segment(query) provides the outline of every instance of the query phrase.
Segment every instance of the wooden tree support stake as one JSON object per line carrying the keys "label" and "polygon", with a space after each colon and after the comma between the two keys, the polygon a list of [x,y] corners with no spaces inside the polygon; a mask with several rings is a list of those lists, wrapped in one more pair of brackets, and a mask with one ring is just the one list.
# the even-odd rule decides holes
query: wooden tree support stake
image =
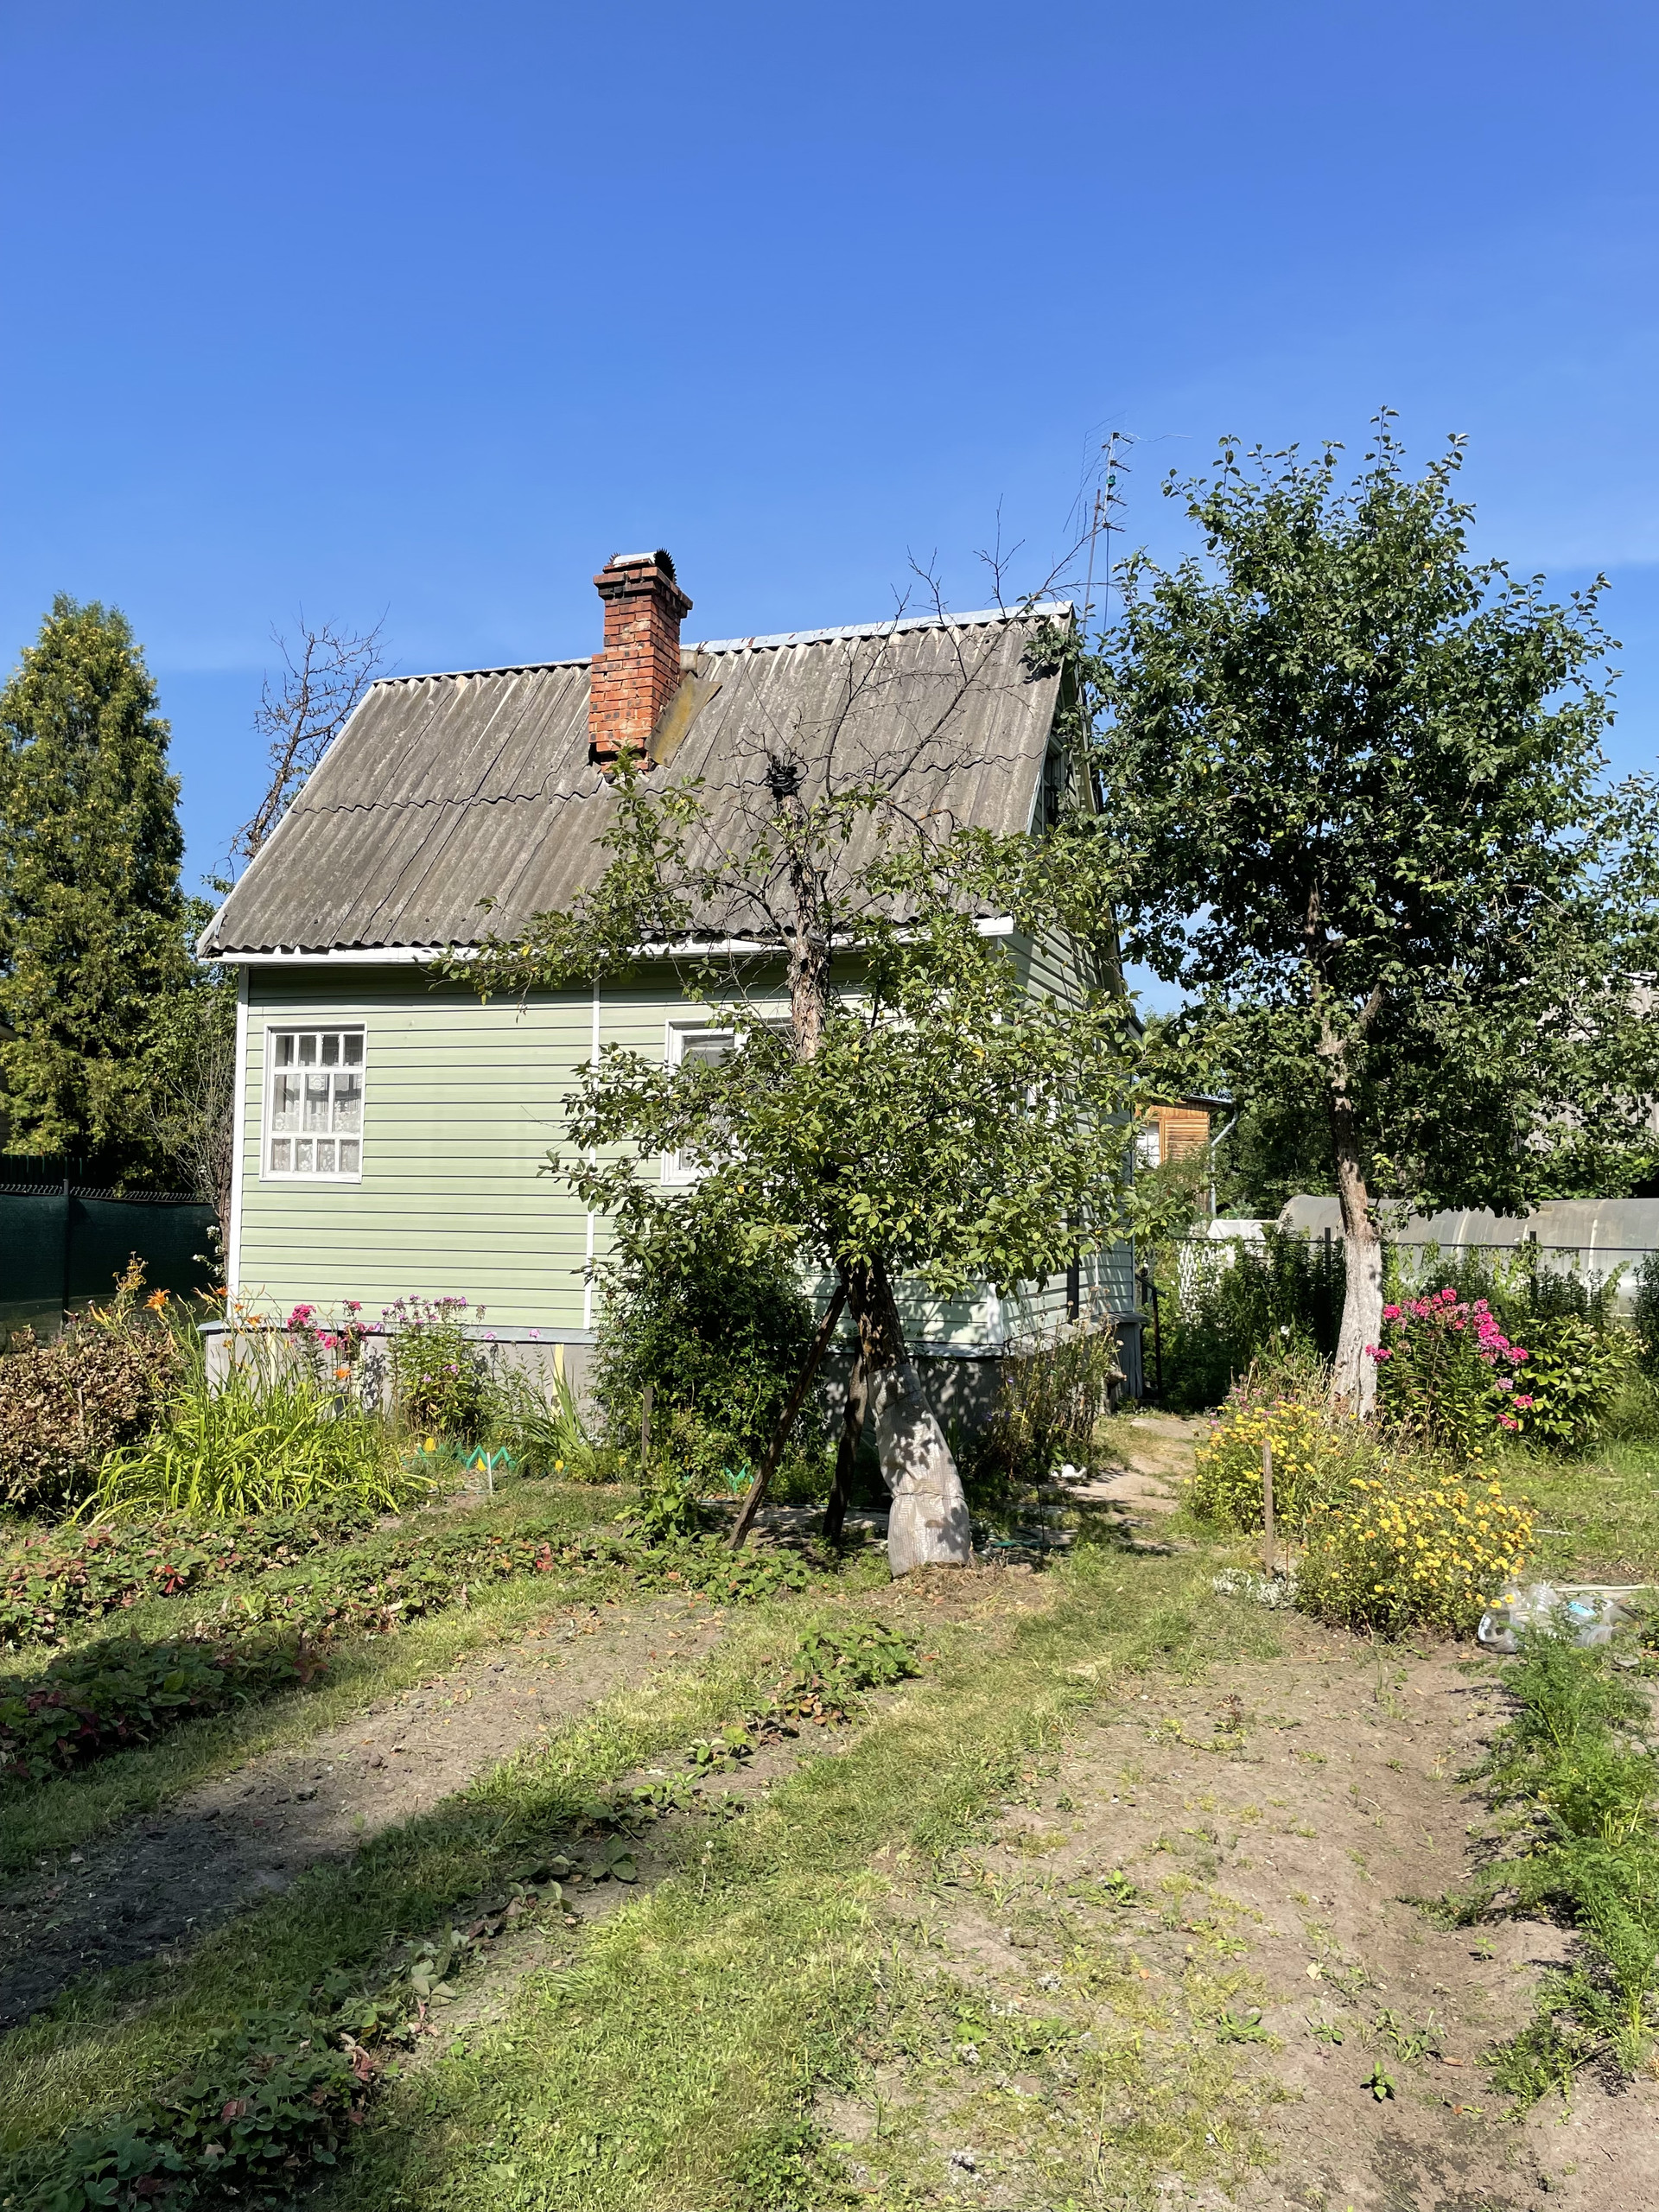
{"label": "wooden tree support stake", "polygon": [[1264,1518],[1263,1563],[1265,1573],[1270,1578],[1275,1573],[1274,1515],[1272,1447],[1270,1441],[1264,1440],[1262,1449],[1262,1484]]}
{"label": "wooden tree support stake", "polygon": [[847,1280],[844,1272],[816,1332],[788,1402],[768,1444],[766,1456],[753,1484],[733,1531],[729,1544],[734,1550],[741,1547],[760,1508],[804,1399],[847,1300]]}

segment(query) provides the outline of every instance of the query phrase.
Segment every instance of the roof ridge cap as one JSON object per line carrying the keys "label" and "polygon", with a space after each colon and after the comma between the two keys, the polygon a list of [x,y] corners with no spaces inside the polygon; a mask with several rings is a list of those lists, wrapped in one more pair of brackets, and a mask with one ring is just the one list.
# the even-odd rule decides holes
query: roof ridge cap
{"label": "roof ridge cap", "polygon": [[1068,600],[1053,600],[1020,606],[923,615],[900,614],[857,624],[780,633],[758,634],[721,639],[686,641],[683,650],[708,652],[768,649],[803,644],[895,634],[904,631],[1007,623],[1075,613],[1075,603]]}

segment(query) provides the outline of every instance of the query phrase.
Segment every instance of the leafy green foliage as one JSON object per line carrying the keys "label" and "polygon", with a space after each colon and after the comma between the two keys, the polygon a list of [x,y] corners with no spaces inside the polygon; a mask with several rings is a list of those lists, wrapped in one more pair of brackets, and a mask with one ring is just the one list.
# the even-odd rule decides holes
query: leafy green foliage
{"label": "leafy green foliage", "polygon": [[[1593,674],[1606,648],[1593,588],[1563,607],[1468,552],[1469,509],[1453,498],[1457,444],[1414,481],[1385,416],[1355,481],[1339,486],[1336,447],[1313,461],[1224,446],[1211,477],[1170,486],[1201,535],[1205,554],[1163,570],[1139,556],[1123,571],[1124,619],[1099,654],[1077,664],[1080,736],[1096,736],[1103,827],[1123,879],[1124,952],[1187,994],[1186,1030],[1243,1088],[1326,1121],[1336,1180],[1358,1238],[1375,1197],[1514,1210],[1540,1185],[1555,1137],[1568,1129],[1636,1134],[1655,1036],[1632,1004],[1624,978],[1651,965],[1636,949],[1648,846],[1642,793],[1605,797],[1599,741],[1609,704]],[[1367,1277],[1364,1301],[1343,1338],[1344,1391],[1369,1403],[1362,1352],[1376,1333]]]}
{"label": "leafy green foliage", "polygon": [[352,2038],[332,2039],[326,2023],[308,2012],[257,2014],[212,2041],[195,2066],[170,2082],[136,2113],[100,2127],[73,2130],[60,2145],[13,2161],[6,2179],[8,2203],[17,2212],[90,2212],[93,2207],[130,2212],[149,2203],[181,2212],[198,2204],[234,2200],[252,2190],[258,2202],[273,2189],[286,2198],[298,2182],[316,2178],[335,2164],[353,2123],[361,2120],[365,2088],[376,2069]]}
{"label": "leafy green foliage", "polygon": [[1564,1637],[1533,1638],[1504,1682],[1515,1710],[1494,1741],[1484,1768],[1494,1803],[1535,1810],[1539,1821],[1516,1853],[1502,1855],[1480,1870],[1467,1891],[1450,1901],[1465,1923],[1500,1909],[1527,1914],[1549,1910],[1579,1930],[1578,1958],[1544,1977],[1535,2023],[1493,2056],[1497,2082],[1524,2104],[1553,2088],[1566,2090],[1578,2069],[1600,2057],[1629,2077],[1648,2060],[1659,2027],[1659,1826],[1654,1812],[1659,1761],[1650,1738],[1651,1713],[1637,1684],[1612,1670],[1605,1650],[1580,1649]]}
{"label": "leafy green foliage", "polygon": [[1659,1251],[1647,1255],[1638,1271],[1632,1304],[1632,1323],[1636,1338],[1635,1354],[1643,1374],[1659,1377]]}
{"label": "leafy green foliage", "polygon": [[1343,1298],[1342,1249],[1268,1226],[1259,1243],[1254,1239],[1205,1240],[1161,1249],[1154,1257],[1161,1296],[1165,1401],[1173,1409],[1191,1412],[1217,1406],[1257,1360],[1294,1353],[1327,1363],[1335,1354]]}
{"label": "leafy green foliage", "polygon": [[1010,1344],[1001,1366],[997,1399],[986,1429],[974,1454],[976,1480],[1027,1484],[1043,1481],[1064,1462],[1088,1468],[1094,1459],[1096,1427],[1108,1410],[1111,1384],[1121,1379],[1115,1332],[1109,1324],[1068,1326],[1049,1338]]}
{"label": "leafy green foliage", "polygon": [[[469,1440],[479,1435],[487,1421],[488,1382],[485,1368],[464,1319],[470,1303],[463,1295],[433,1298],[408,1297],[397,1300],[386,1312],[391,1369],[398,1411],[411,1429]],[[481,1320],[484,1307],[470,1309]]]}
{"label": "leafy green foliage", "polygon": [[1581,1454],[1601,1433],[1630,1365],[1633,1346],[1621,1331],[1598,1331],[1586,1320],[1570,1314],[1533,1323],[1528,1333],[1529,1358],[1522,1378],[1530,1405],[1520,1410],[1521,1433],[1554,1451]]}
{"label": "leafy green foliage", "polygon": [[54,1533],[29,1535],[0,1560],[0,1648],[55,1640],[79,1623],[129,1608],[149,1597],[184,1597],[214,1583],[294,1564],[317,1548],[335,1546],[373,1522],[373,1509],[331,1507],[302,1514],[270,1514],[229,1522],[198,1522],[182,1516],[68,1526]]}
{"label": "leafy green foliage", "polygon": [[573,1480],[590,1479],[594,1476],[594,1449],[575,1389],[563,1372],[544,1386],[516,1367],[491,1381],[486,1403],[486,1433],[493,1442],[508,1449],[519,1470],[531,1478],[563,1477]]}
{"label": "leafy green foliage", "polygon": [[130,1173],[155,1163],[146,1123],[149,1050],[158,1007],[188,985],[176,779],[167,772],[168,725],[156,715],[156,693],[126,620],[117,610],[60,595],[0,697],[0,1016],[14,1033],[0,1043],[0,1085],[18,1148],[47,1153],[97,1150],[107,1173]]}
{"label": "leafy green foliage", "polygon": [[[694,1198],[636,1227],[605,1276],[593,1389],[606,1410],[607,1439],[620,1464],[637,1463],[643,1394],[652,1389],[651,1477],[658,1496],[649,1510],[664,1510],[674,1490],[722,1490],[759,1466],[812,1338],[816,1319],[795,1268],[776,1251],[734,1249],[731,1235]],[[795,1456],[824,1457],[810,1442]]]}
{"label": "leafy green foliage", "polygon": [[33,1781],[113,1750],[149,1740],[164,1727],[301,1679],[302,1671],[290,1641],[245,1638],[219,1648],[195,1639],[150,1645],[134,1639],[113,1639],[57,1657],[37,1676],[0,1682],[0,1776],[10,1781]]}
{"label": "leafy green foliage", "polygon": [[857,1711],[859,1694],[869,1688],[889,1686],[916,1674],[916,1647],[912,1638],[878,1622],[862,1621],[847,1628],[828,1627],[815,1630],[803,1640],[795,1668],[773,1702],[774,1712],[823,1724],[847,1720]]}
{"label": "leafy green foliage", "polygon": [[295,1513],[329,1504],[358,1504],[391,1512],[427,1494],[430,1482],[398,1460],[385,1423],[357,1405],[340,1405],[299,1371],[266,1376],[236,1367],[217,1389],[210,1388],[204,1370],[190,1375],[158,1407],[152,1431],[143,1441],[115,1448],[104,1459],[93,1494],[100,1512],[181,1513],[218,1518],[238,1518],[268,1511]]}

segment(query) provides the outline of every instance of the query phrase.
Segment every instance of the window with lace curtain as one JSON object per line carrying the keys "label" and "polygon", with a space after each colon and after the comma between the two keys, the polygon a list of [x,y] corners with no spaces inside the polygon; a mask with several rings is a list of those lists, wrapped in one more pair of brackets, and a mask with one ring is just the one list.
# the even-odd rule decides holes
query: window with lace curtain
{"label": "window with lace curtain", "polygon": [[363,1028],[268,1029],[265,1173],[270,1178],[355,1182],[361,1174],[365,1038]]}

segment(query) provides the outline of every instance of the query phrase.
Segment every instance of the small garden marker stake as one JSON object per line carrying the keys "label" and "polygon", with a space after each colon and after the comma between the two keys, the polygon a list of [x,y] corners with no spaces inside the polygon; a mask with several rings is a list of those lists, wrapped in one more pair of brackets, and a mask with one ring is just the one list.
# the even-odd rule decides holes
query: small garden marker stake
{"label": "small garden marker stake", "polygon": [[1262,1484],[1264,1523],[1263,1558],[1264,1572],[1269,1579],[1274,1574],[1275,1566],[1272,1451],[1271,1440],[1264,1439],[1262,1448]]}
{"label": "small garden marker stake", "polygon": [[654,1394],[654,1385],[647,1382],[643,1391],[641,1403],[641,1426],[640,1459],[642,1481],[647,1478],[648,1471],[652,1410]]}

